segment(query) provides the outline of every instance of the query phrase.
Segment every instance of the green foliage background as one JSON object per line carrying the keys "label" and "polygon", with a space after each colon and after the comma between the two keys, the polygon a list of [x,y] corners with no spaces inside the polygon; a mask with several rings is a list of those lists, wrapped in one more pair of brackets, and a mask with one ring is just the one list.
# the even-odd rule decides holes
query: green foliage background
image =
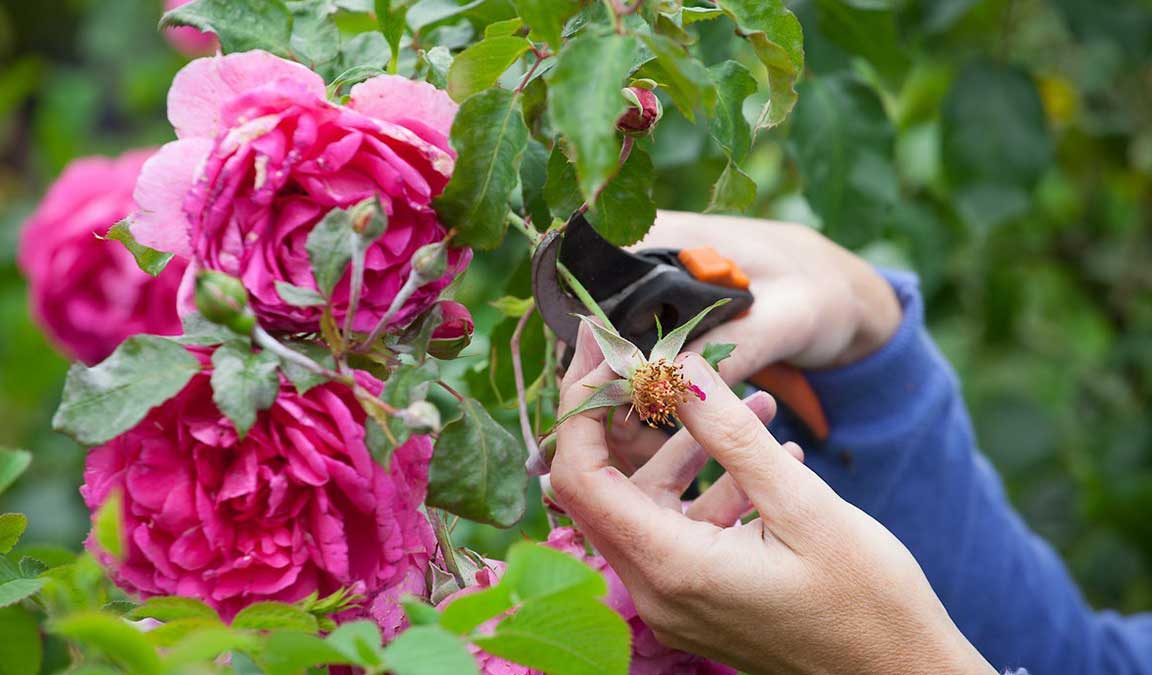
{"label": "green foliage background", "polygon": [[[759,186],[751,214],[809,223],[881,264],[914,268],[922,277],[933,331],[960,372],[982,446],[1003,474],[1013,499],[1033,527],[1057,545],[1095,604],[1131,611],[1152,608],[1152,427],[1146,407],[1152,390],[1152,0],[793,0],[788,3],[804,25],[807,68],[795,114],[783,126],[760,134],[744,167]],[[77,547],[88,527],[77,495],[83,454],[70,441],[48,430],[65,367],[30,321],[14,257],[19,227],[52,177],[73,157],[165,142],[171,130],[163,115],[166,87],[183,61],[154,30],[160,0],[3,0],[0,4],[0,326],[0,445],[31,448],[34,465],[0,507],[33,516],[26,541]],[[704,124],[688,122],[669,104],[650,150],[658,173],[656,201],[662,207],[702,211],[728,159],[709,140]],[[479,257],[461,293],[475,307],[498,295],[524,244],[512,236],[500,251]],[[700,24],[699,52],[709,66],[734,56],[760,73],[749,47],[720,22]],[[493,365],[494,378],[474,370],[488,355],[486,340],[479,340],[460,374],[473,383],[506,378],[507,359]],[[476,313],[482,333],[494,331],[492,346],[506,345],[510,327],[493,308]],[[471,544],[496,553],[516,534],[475,529]],[[475,10],[490,20],[512,11],[506,0],[484,0]],[[542,520],[537,511],[524,527],[538,534]],[[527,358],[530,381],[540,361]]]}

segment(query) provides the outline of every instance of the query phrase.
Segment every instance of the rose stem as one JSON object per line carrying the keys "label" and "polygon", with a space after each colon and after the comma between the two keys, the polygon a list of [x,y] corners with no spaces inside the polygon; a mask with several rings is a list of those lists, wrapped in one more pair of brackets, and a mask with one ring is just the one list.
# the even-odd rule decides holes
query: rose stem
{"label": "rose stem", "polygon": [[349,293],[349,302],[345,318],[343,330],[346,341],[351,342],[353,319],[357,311],[362,292],[363,276],[366,250],[362,246],[358,246],[352,260]]}
{"label": "rose stem", "polygon": [[380,319],[363,344],[370,345],[376,342],[383,334],[389,321],[395,316],[407,301],[424,283],[417,271],[413,269],[404,285],[394,298],[388,309]]}
{"label": "rose stem", "polygon": [[326,368],[309,357],[285,346],[268,333],[262,327],[258,326],[253,330],[252,338],[260,347],[269,351],[286,361],[293,363],[314,373],[345,384],[349,386],[355,386],[354,380],[350,377]]}
{"label": "rose stem", "polygon": [[454,578],[460,588],[465,588],[465,583],[455,556],[455,551],[448,531],[438,509],[428,508],[427,514],[433,526],[437,542],[444,558],[445,565]]}
{"label": "rose stem", "polygon": [[532,429],[528,413],[526,393],[520,347],[521,339],[524,330],[529,319],[535,311],[534,304],[522,315],[517,324],[510,341],[511,354],[517,398],[520,427],[523,439],[528,451],[526,466],[531,473],[537,473],[546,467]]}

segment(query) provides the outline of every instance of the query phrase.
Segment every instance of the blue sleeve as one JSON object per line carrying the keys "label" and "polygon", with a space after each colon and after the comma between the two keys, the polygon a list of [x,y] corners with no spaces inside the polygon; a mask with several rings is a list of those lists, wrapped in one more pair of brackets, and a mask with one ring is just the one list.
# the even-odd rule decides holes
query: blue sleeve
{"label": "blue sleeve", "polygon": [[[1094,612],[1086,603],[1054,550],[1030,530],[1008,503],[997,473],[979,452],[954,373],[924,329],[923,310],[915,277],[900,272],[886,274],[904,307],[904,320],[896,335],[880,351],[844,369],[808,373],[828,415],[832,434],[820,448],[805,443],[808,464],[845,498],[881,522],[911,550],[958,627],[997,669],[1027,668],[1031,675],[1152,675],[1152,615],[1123,617],[1111,612]],[[786,439],[795,437],[786,418],[772,430]]]}

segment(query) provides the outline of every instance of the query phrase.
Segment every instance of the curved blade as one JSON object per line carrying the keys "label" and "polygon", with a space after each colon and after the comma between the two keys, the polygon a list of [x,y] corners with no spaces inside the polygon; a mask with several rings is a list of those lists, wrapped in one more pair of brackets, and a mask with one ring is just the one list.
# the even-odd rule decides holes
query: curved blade
{"label": "curved blade", "polygon": [[575,315],[588,313],[582,303],[565,290],[557,275],[557,267],[559,252],[564,230],[553,230],[546,233],[534,252],[531,267],[533,293],[537,307],[545,323],[561,340],[570,345],[574,344],[578,333],[579,321]]}

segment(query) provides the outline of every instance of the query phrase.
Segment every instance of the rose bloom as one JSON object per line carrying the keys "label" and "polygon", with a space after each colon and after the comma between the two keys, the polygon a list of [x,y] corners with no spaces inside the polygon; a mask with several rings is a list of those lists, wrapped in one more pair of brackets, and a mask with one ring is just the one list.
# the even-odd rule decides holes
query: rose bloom
{"label": "rose bloom", "polygon": [[[369,597],[424,572],[435,549],[434,533],[419,508],[425,496],[432,445],[428,436],[414,437],[395,450],[390,467],[377,465],[365,444],[365,415],[348,386],[329,383],[300,394],[285,381],[273,406],[261,414],[243,441],[213,403],[207,349],[194,349],[206,366],[177,396],[153,410],[138,426],[88,454],[82,495],[94,514],[114,490],[122,493],[123,560],[113,559],[90,539],[87,543],[123,589],[143,597],[172,594],[199,598],[219,610],[227,620],[252,602],[268,600],[293,602],[315,591],[323,596],[344,587]],[[366,373],[356,373],[360,384],[377,395],[383,384]]]}
{"label": "rose bloom", "polygon": [[140,270],[128,250],[119,242],[100,239],[112,226],[136,209],[131,195],[140,169],[152,150],[136,150],[115,158],[91,157],[73,161],[57,179],[23,229],[18,252],[18,263],[28,281],[31,312],[55,344],[70,356],[92,364],[103,360],[126,338],[137,333],[180,334],[181,327],[176,308],[177,291],[186,263],[175,258],[157,278]]}
{"label": "rose bloom", "polygon": [[[309,333],[319,329],[321,307],[294,307],[280,298],[275,281],[316,289],[305,243],[315,224],[333,208],[349,206],[378,196],[389,216],[387,232],[367,250],[362,298],[353,325],[356,330],[367,333],[377,324],[409,276],[411,255],[421,246],[443,240],[447,234],[431,205],[451,176],[455,160],[447,138],[457,107],[442,90],[398,76],[381,75],[352,87],[348,106],[328,102],[324,80],[308,69],[260,50],[195,60],[176,75],[169,93],[168,114],[179,140],[165,146],[145,165],[135,193],[140,209],[134,216],[133,232],[141,243],[192,258],[197,265],[239,277],[251,295],[251,304],[265,329]],[[472,257],[468,249],[449,249],[447,273],[420,288],[390,321],[389,329],[403,326],[429,307]],[[332,294],[335,317],[340,324],[348,304],[348,274]]]}
{"label": "rose bloom", "polygon": [[[165,30],[165,35],[171,45],[186,56],[202,56],[214,53],[219,45],[216,36],[209,32],[203,32],[193,27],[178,27]],[[191,0],[165,0],[164,10],[168,11],[188,3]]]}

